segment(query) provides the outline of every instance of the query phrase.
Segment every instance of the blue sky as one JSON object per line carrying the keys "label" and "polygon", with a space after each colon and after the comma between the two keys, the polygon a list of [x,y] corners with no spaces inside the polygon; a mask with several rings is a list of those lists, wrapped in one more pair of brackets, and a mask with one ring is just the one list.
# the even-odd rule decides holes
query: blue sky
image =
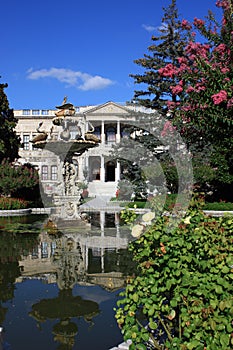
{"label": "blue sky", "polygon": [[[152,35],[156,35],[156,29],[160,26],[163,13],[162,8],[170,4],[170,0],[69,0],[65,1],[43,0],[38,1],[20,0],[8,0],[1,3],[1,26],[2,32],[0,66],[1,83],[7,83],[9,88],[5,89],[11,108],[18,109],[53,109],[62,102],[64,95],[68,96],[68,101],[78,106],[101,104],[108,101],[123,102],[130,101],[136,88],[140,87],[134,85],[134,80],[128,76],[142,71],[134,62],[135,59],[142,58],[151,42]],[[209,8],[220,14],[220,10],[215,7],[215,0],[176,0],[182,18],[190,20],[195,17],[204,18]]]}

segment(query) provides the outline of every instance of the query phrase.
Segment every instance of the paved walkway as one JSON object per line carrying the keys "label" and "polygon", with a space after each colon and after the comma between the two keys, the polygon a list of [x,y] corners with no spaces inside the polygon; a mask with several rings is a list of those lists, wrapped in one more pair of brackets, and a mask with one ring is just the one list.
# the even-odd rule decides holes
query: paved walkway
{"label": "paved walkway", "polygon": [[100,194],[97,198],[97,196],[89,201],[81,205],[80,205],[79,209],[84,211],[99,210],[118,211],[122,210],[122,206],[121,208],[116,202],[110,202],[111,196],[105,196],[107,195],[100,196]]}

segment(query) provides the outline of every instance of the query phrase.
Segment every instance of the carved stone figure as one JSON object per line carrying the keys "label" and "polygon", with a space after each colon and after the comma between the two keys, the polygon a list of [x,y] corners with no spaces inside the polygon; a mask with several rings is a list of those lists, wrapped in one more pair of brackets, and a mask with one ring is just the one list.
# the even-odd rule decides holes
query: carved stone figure
{"label": "carved stone figure", "polygon": [[58,117],[73,116],[75,114],[76,110],[73,104],[69,103],[67,103],[67,96],[65,96],[63,100],[62,105],[58,106],[55,107],[60,110],[54,113]]}
{"label": "carved stone figure", "polygon": [[45,141],[47,139],[48,135],[48,133],[44,130],[40,130],[40,129],[43,124],[43,122],[40,122],[36,130],[38,134],[39,135],[37,135],[30,141],[33,143],[35,143],[41,141]]}
{"label": "carved stone figure", "polygon": [[94,126],[89,122],[88,123],[90,127],[90,129],[86,132],[84,136],[85,138],[85,140],[90,141],[94,141],[92,142],[99,143],[100,141],[100,140],[94,133],[93,135],[94,130]]}

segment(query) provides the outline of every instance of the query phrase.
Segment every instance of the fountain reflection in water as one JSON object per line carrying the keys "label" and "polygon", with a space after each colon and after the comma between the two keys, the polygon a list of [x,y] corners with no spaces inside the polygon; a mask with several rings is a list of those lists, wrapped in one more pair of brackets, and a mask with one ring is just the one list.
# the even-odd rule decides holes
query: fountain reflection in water
{"label": "fountain reflection in water", "polygon": [[[7,339],[12,345],[17,344],[17,327],[21,328],[21,336],[18,343],[22,343],[24,338],[22,334],[26,334],[28,344],[22,344],[24,349],[36,348],[35,341],[46,341],[43,350],[60,348],[71,349],[108,349],[123,340],[114,319],[113,309],[119,291],[124,285],[126,276],[134,271],[131,258],[128,254],[127,247],[130,234],[125,227],[120,226],[118,213],[95,212],[90,214],[90,225],[84,230],[66,226],[62,232],[44,228],[44,221],[33,218],[33,224],[26,223],[24,218],[22,223],[14,219],[11,226],[9,222],[3,222],[0,234],[1,246],[0,253],[2,273],[0,284],[2,307],[0,323],[5,327]],[[23,323],[15,322],[23,315],[25,319]],[[23,298],[24,309],[18,307]],[[32,331],[32,338],[27,330],[28,326]],[[42,288],[50,292],[38,292]],[[83,321],[90,326],[86,330]],[[30,299],[30,308],[26,302]],[[105,309],[108,302],[110,309]],[[36,283],[37,289],[33,289]],[[39,234],[34,232],[40,230]],[[15,229],[10,231],[10,227]],[[39,332],[40,328],[44,332]],[[33,230],[32,234],[29,229]],[[23,230],[27,235],[23,234]]]}

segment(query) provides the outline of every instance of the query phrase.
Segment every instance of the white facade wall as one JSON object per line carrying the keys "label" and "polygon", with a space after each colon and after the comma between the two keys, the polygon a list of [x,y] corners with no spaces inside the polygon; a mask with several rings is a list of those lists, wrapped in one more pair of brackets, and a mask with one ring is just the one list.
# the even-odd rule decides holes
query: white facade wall
{"label": "white facade wall", "polygon": [[[86,132],[92,124],[95,128],[95,132],[101,140],[100,144],[96,148],[90,149],[81,156],[76,158],[76,162],[78,167],[78,181],[83,181],[86,174],[89,185],[89,195],[94,196],[100,194],[104,194],[114,196],[120,176],[120,167],[117,162],[106,159],[109,154],[112,144],[119,142],[122,136],[122,131],[128,121],[134,119],[132,112],[136,110],[134,106],[124,106],[111,102],[97,106],[76,107],[76,114],[72,118],[81,118],[85,117],[86,123]],[[46,193],[52,194],[55,188],[61,180],[62,172],[62,164],[58,157],[49,151],[33,148],[33,144],[29,141],[37,134],[36,130],[40,122],[44,122],[40,130],[45,130],[48,134],[48,142],[49,142],[51,126],[53,126],[52,134],[55,139],[60,127],[53,125],[52,120],[55,116],[55,110],[35,110],[25,109],[23,110],[15,110],[14,114],[18,121],[16,131],[24,143],[20,151],[20,157],[19,161],[22,163],[30,162],[38,168],[41,182]]]}

